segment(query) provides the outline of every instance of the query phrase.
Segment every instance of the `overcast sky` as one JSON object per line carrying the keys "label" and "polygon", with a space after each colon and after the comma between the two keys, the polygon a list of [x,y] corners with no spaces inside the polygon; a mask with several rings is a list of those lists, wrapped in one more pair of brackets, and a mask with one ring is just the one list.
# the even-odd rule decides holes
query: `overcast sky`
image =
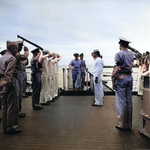
{"label": "overcast sky", "polygon": [[[107,65],[114,65],[114,55],[119,51],[118,44],[118,37],[123,37],[133,42],[129,45],[137,49],[142,53],[149,50],[150,36],[150,0],[12,0],[0,0],[0,44],[1,50],[6,49],[6,40],[17,40],[17,34],[37,44],[46,49],[48,49],[52,52],[56,52],[60,54],[62,58],[60,65],[68,65],[73,58],[73,53],[84,53],[87,65],[93,64],[93,60],[91,56],[92,50],[98,48],[103,56],[104,64]],[[27,43],[24,44],[28,46],[30,51],[36,48]],[[33,54],[30,54],[30,59]]]}

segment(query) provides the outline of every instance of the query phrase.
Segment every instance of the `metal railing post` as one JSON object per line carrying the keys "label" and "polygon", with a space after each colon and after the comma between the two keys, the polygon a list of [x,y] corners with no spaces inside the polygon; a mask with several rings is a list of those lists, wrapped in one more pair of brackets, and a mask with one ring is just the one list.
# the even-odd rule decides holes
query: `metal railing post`
{"label": "metal railing post", "polygon": [[86,91],[88,88],[88,72],[86,70]]}
{"label": "metal railing post", "polygon": [[66,69],[65,68],[61,68],[63,69],[63,88],[65,91],[66,87]]}

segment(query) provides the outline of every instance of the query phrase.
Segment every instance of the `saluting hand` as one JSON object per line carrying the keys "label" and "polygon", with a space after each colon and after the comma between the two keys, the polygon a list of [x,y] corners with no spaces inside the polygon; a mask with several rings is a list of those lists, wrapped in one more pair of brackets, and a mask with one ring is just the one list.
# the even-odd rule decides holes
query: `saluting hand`
{"label": "saluting hand", "polygon": [[24,47],[24,50],[25,52],[29,50],[28,49],[25,45]]}

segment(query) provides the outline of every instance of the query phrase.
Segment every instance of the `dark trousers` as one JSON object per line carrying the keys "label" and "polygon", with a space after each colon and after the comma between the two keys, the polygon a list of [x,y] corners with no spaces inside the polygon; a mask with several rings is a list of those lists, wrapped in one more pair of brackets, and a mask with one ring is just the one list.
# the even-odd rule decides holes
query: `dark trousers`
{"label": "dark trousers", "polygon": [[18,80],[19,86],[18,91],[19,89],[18,93],[19,91],[19,111],[21,111],[22,107],[22,100],[23,88],[24,74],[24,73],[25,72],[21,71],[16,72],[18,73]]}
{"label": "dark trousers", "polygon": [[23,84],[23,94],[26,94],[26,90],[27,78],[27,74],[25,70],[23,73],[23,79],[24,77]]}
{"label": "dark trousers", "polygon": [[81,87],[84,87],[85,81],[85,72],[81,72]]}
{"label": "dark trousers", "polygon": [[1,98],[2,98],[3,114],[3,132],[7,132],[7,128],[12,128],[13,126],[18,124],[18,104],[19,100],[18,99],[19,95],[18,90],[18,81],[17,79],[13,77],[11,83],[12,81],[12,86],[10,87],[6,87],[6,89],[4,93],[2,94]]}
{"label": "dark trousers", "polygon": [[34,106],[39,104],[40,95],[41,87],[41,73],[35,73],[37,74],[32,74],[32,107],[34,107]]}

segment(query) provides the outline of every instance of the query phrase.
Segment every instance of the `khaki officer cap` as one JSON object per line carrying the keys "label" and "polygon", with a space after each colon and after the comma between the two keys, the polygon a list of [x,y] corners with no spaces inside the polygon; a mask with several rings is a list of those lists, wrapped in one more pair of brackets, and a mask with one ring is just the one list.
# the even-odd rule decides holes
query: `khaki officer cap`
{"label": "khaki officer cap", "polygon": [[13,41],[9,41],[5,42],[7,43],[7,48],[12,45],[16,46],[18,49],[18,43]]}
{"label": "khaki officer cap", "polygon": [[15,41],[19,44],[23,44],[23,41],[21,39],[20,41]]}

